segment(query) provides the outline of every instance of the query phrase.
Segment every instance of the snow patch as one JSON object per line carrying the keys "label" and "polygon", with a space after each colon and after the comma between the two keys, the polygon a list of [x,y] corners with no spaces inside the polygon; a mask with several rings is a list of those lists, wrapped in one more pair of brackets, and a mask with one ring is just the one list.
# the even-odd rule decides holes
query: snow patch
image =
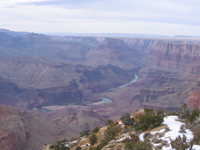
{"label": "snow patch", "polygon": [[[167,131],[164,137],[165,139],[169,139],[174,140],[180,136],[181,137],[183,137],[185,135],[187,139],[188,142],[190,142],[193,138],[194,137],[192,131],[188,129],[185,128],[186,124],[185,126],[185,123],[181,122],[178,117],[179,116],[168,116],[164,118],[164,120],[163,124],[167,125],[170,131],[168,133]],[[184,130],[184,132],[181,132],[181,128],[185,129]]]}
{"label": "snow patch", "polygon": [[[174,150],[171,146],[171,140],[174,140],[180,136],[181,137],[185,136],[188,142],[192,141],[194,137],[194,136],[191,130],[190,129],[186,129],[186,124],[180,121],[181,120],[177,117],[179,116],[168,116],[164,118],[163,124],[167,126],[167,128],[159,130],[160,131],[154,131],[150,132],[150,140],[153,146],[156,147],[161,145],[152,141],[155,141],[155,139],[162,142],[166,143],[162,148],[162,150]],[[145,133],[143,133],[139,135],[140,142],[145,140],[144,135],[145,137]],[[200,146],[196,145],[194,145],[193,150],[200,150]]]}
{"label": "snow patch", "polygon": [[192,150],[200,150],[200,145],[194,145]]}
{"label": "snow patch", "polygon": [[139,136],[139,140],[142,141],[146,140],[144,138],[145,133],[141,133]]}

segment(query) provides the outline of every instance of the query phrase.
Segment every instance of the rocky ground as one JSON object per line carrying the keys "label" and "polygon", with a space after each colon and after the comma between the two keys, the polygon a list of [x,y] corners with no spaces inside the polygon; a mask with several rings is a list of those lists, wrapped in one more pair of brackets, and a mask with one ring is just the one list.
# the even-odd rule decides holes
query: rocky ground
{"label": "rocky ground", "polygon": [[[62,150],[62,144],[65,149],[75,150],[79,149],[86,150],[100,150],[98,149],[107,150],[137,150],[141,149],[146,150],[188,150],[200,150],[199,139],[199,134],[197,137],[189,124],[186,119],[180,118],[180,113],[176,113],[176,115],[171,113],[166,113],[163,117],[163,122],[156,127],[143,131],[139,130],[135,130],[135,125],[127,125],[123,120],[119,120],[101,128],[96,129],[89,133],[89,134],[73,140],[71,141],[62,141],[58,142],[54,145],[48,145],[44,146],[44,150],[56,150],[54,149]],[[130,116],[133,120],[137,120],[138,116],[145,115],[145,111],[141,110],[136,112],[131,116]],[[108,134],[113,135],[111,140],[104,142],[108,138]],[[199,114],[195,121],[199,122]],[[113,131],[109,130],[112,128],[114,133],[110,133]],[[180,145],[185,146],[181,148]],[[195,141],[196,137],[198,140]],[[130,147],[132,143],[132,148]]]}

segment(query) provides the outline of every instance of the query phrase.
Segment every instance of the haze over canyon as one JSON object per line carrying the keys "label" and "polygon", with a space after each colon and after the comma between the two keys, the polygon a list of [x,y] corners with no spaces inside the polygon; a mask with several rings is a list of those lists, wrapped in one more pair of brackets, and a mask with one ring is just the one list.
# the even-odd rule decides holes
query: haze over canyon
{"label": "haze over canyon", "polygon": [[24,32],[17,32],[1,29],[0,32],[0,105],[0,146],[5,150],[40,150],[44,144],[52,143],[59,139],[75,137],[78,136],[79,132],[86,128],[92,129],[97,126],[102,126],[110,119],[118,119],[121,115],[135,111],[140,108],[147,108],[160,109],[174,111],[179,110],[184,103],[191,107],[200,108],[199,100],[200,96],[200,40],[196,39],[178,38],[162,38],[158,37],[154,38],[148,37],[123,38],[105,37],[101,36],[93,37],[89,36],[85,37],[79,36],[58,36]]}

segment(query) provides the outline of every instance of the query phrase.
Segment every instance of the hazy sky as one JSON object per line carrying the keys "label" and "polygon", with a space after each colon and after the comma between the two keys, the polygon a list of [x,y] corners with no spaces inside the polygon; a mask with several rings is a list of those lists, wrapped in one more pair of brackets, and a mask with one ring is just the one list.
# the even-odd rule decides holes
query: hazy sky
{"label": "hazy sky", "polygon": [[199,17],[200,13],[200,0],[0,0],[0,28],[5,28],[19,31],[42,32],[53,32],[98,33],[134,33],[153,34],[176,35],[192,35],[196,36],[200,35],[200,21]]}

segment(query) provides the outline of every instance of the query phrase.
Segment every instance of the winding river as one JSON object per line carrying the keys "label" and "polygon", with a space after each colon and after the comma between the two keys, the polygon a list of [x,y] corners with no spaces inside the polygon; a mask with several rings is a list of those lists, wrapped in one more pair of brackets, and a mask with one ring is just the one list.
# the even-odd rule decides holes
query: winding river
{"label": "winding river", "polygon": [[[110,89],[107,91],[112,91],[118,89],[124,88],[129,86],[133,84],[138,81],[139,78],[137,74],[135,74],[133,79],[127,83],[124,84],[118,87]],[[112,103],[112,99],[106,97],[102,98],[99,102],[94,103],[94,105],[96,105],[107,104]]]}
{"label": "winding river", "polygon": [[130,81],[129,82],[118,87],[119,88],[123,88],[128,87],[128,86],[133,84],[138,81],[138,77],[139,79],[138,75],[135,74],[134,78]]}
{"label": "winding river", "polygon": [[[127,87],[133,84],[138,81],[139,78],[137,74],[135,74],[133,79],[127,83],[124,84],[118,87],[110,89],[107,91],[112,91],[123,88]],[[90,104],[92,105],[96,105],[109,104],[113,102],[113,100],[107,97],[103,97],[100,101]],[[42,107],[41,111],[46,112],[48,112],[61,109],[64,107],[62,106],[50,106],[46,107]]]}

